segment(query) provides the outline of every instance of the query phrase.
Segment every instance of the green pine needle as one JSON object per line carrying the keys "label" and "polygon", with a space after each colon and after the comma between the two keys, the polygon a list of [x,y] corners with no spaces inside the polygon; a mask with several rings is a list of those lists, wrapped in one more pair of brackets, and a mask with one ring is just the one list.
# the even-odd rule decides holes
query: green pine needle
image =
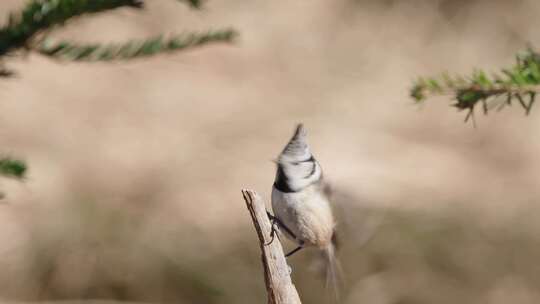
{"label": "green pine needle", "polygon": [[481,105],[484,114],[488,114],[491,109],[496,108],[500,109],[506,106],[511,106],[514,100],[529,114],[535,101],[536,93],[540,91],[540,55],[530,48],[517,56],[515,65],[508,69],[503,69],[500,74],[494,74],[490,76],[482,70],[475,70],[469,77],[443,75],[438,77],[420,78],[413,84],[409,95],[417,102],[422,102],[429,98],[435,96],[448,95],[457,101],[452,105],[461,110],[468,110],[466,121],[472,117],[476,106]]}
{"label": "green pine needle", "polygon": [[26,164],[23,161],[7,157],[3,157],[5,158],[0,158],[0,175],[7,177],[11,177],[15,178],[20,179],[24,178],[27,168]]}
{"label": "green pine needle", "polygon": [[[47,33],[56,26],[63,24],[71,18],[85,14],[101,12],[125,6],[140,8],[144,5],[144,0],[32,0],[19,12],[9,14],[8,20],[4,26],[0,26],[0,60],[17,50],[24,49],[31,51],[36,51],[48,56],[64,60],[79,61],[105,61],[135,58],[157,54],[215,42],[231,42],[236,35],[234,30],[228,29],[203,33],[194,33],[174,36],[166,38],[159,36],[143,41],[129,41],[125,43],[101,44],[86,44],[82,45],[69,42],[52,43],[47,41],[45,35],[35,38],[39,33]],[[192,8],[200,9],[204,0],[176,0],[188,3]],[[0,77],[12,77],[13,72],[2,67],[0,62]]]}
{"label": "green pine needle", "polygon": [[165,38],[161,35],[146,40],[138,41],[130,41],[120,44],[77,44],[64,41],[56,43],[50,41],[46,41],[40,45],[38,51],[45,55],[62,60],[79,61],[99,61],[122,60],[150,56],[155,54],[175,51],[184,49],[190,47],[199,46],[214,42],[230,42],[236,37],[236,32],[230,28],[225,30],[211,31],[204,33],[195,33],[175,35]]}
{"label": "green pine needle", "polygon": [[30,39],[38,32],[66,22],[70,18],[84,14],[104,11],[124,6],[141,7],[142,3],[140,0],[31,0],[20,13],[10,13],[7,24],[0,28],[0,56],[6,55],[9,52],[19,48],[26,47]]}
{"label": "green pine needle", "polygon": [[202,2],[204,1],[198,0],[180,0],[178,1],[184,2],[188,2],[190,6],[194,8],[199,9],[202,7]]}

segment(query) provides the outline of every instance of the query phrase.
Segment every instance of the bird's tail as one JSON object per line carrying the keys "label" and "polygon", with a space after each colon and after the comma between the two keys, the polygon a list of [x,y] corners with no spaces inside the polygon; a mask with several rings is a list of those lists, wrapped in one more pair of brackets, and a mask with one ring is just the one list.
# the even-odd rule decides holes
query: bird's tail
{"label": "bird's tail", "polygon": [[329,244],[323,251],[325,261],[326,281],[326,286],[327,290],[331,290],[336,301],[339,302],[340,290],[340,285],[342,277],[342,270],[339,261],[336,256],[335,251],[335,247],[333,244]]}

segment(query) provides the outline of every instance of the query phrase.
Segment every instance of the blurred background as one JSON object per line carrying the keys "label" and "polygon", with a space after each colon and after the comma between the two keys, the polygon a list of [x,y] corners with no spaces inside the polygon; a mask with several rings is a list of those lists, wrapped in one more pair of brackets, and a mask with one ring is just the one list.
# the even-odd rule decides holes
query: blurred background
{"label": "blurred background", "polygon": [[[52,35],[84,42],[107,42],[230,25],[241,33],[234,45],[217,44],[139,60],[110,63],[63,63],[33,54],[8,61],[19,76],[0,82],[0,151],[26,159],[30,169],[24,183],[1,178],[0,187],[6,196],[0,205],[0,300],[5,302],[44,301],[84,299],[116,301],[195,303],[264,303],[266,299],[258,242],[240,191],[243,187],[257,190],[269,202],[275,168],[271,160],[278,155],[298,122],[306,124],[312,148],[333,188],[333,202],[341,238],[339,256],[345,272],[341,303],[403,304],[424,303],[536,303],[540,302],[540,228],[539,189],[540,113],[535,107],[528,118],[517,106],[485,117],[478,114],[476,129],[442,97],[416,106],[408,96],[410,84],[418,76],[442,72],[467,73],[476,67],[494,71],[513,62],[515,53],[537,43],[540,36],[540,1],[466,0],[208,1],[200,12],[168,0],[151,0],[144,12],[126,9],[76,19]],[[289,258],[293,279],[304,303],[331,303],[331,294],[325,291],[318,253],[307,249]],[[23,7],[25,0],[5,0],[0,3],[2,23],[10,11]]]}

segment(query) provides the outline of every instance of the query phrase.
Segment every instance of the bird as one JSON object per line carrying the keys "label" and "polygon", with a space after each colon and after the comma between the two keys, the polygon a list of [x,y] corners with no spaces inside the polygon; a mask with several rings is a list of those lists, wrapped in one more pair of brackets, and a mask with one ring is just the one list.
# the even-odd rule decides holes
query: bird
{"label": "bird", "polygon": [[332,288],[337,298],[339,266],[336,256],[334,240],[336,225],[327,193],[325,193],[325,183],[321,166],[313,155],[307,142],[307,134],[304,125],[300,123],[296,127],[293,135],[275,161],[277,168],[274,182],[272,188],[271,201],[272,209],[274,213],[273,218],[279,228],[283,228],[283,235],[297,244],[297,247],[286,255],[288,257],[306,247],[314,247],[320,250],[324,256],[326,275],[326,286]]}

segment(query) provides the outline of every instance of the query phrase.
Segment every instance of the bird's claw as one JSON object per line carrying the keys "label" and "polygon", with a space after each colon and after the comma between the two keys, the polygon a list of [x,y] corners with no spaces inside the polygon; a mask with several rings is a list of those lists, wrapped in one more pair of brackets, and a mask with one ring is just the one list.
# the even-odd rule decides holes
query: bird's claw
{"label": "bird's claw", "polygon": [[267,214],[271,222],[271,227],[272,225],[270,236],[271,238],[269,242],[264,245],[267,246],[271,244],[272,244],[273,241],[277,234],[277,236],[279,240],[278,228],[279,230],[277,218],[271,214],[267,211]]}

